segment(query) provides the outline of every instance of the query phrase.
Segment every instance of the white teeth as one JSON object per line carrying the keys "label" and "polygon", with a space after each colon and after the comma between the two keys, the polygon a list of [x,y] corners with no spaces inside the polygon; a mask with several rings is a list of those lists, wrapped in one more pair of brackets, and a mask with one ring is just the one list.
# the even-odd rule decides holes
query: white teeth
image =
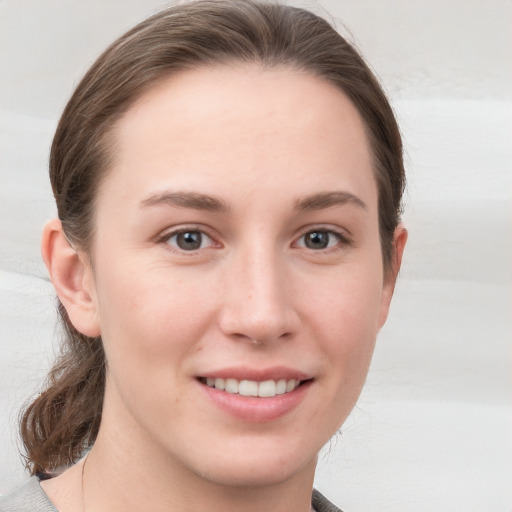
{"label": "white teeth", "polygon": [[299,386],[300,380],[291,379],[289,380],[281,379],[277,381],[269,380],[260,382],[247,380],[243,380],[239,381],[233,378],[214,378],[208,377],[206,380],[206,385],[213,388],[233,394],[239,394],[243,396],[273,397],[280,394],[291,392]]}
{"label": "white teeth", "polygon": [[284,379],[282,379],[278,381],[276,387],[276,393],[279,394],[284,394],[286,391],[286,380]]}
{"label": "white teeth", "polygon": [[238,388],[238,392],[240,395],[247,396],[258,396],[258,383],[254,381],[242,380],[239,384]]}
{"label": "white teeth", "polygon": [[276,396],[276,385],[275,381],[271,380],[270,380],[259,383],[258,396],[263,397],[271,397]]}
{"label": "white teeth", "polygon": [[225,380],[225,388],[224,390],[229,393],[234,393],[232,394],[238,393],[239,388],[237,379],[229,378]]}
{"label": "white teeth", "polygon": [[298,384],[298,382],[293,379],[286,382],[286,392],[289,392],[296,388]]}

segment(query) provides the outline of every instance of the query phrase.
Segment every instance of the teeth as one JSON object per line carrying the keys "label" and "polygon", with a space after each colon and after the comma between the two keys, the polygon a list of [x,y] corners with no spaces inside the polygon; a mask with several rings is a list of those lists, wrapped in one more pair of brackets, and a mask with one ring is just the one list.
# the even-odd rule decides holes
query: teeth
{"label": "teeth", "polygon": [[298,381],[292,380],[288,381],[287,380],[286,387],[286,392],[289,392],[296,388],[297,382]]}
{"label": "teeth", "polygon": [[282,379],[278,381],[276,387],[276,393],[279,394],[284,394],[286,391],[287,383],[285,379]]}
{"label": "teeth", "polygon": [[225,391],[233,394],[238,393],[239,389],[239,384],[237,380],[232,378],[229,378],[225,380]]}
{"label": "teeth", "polygon": [[247,380],[243,380],[239,381],[233,378],[209,378],[205,380],[207,386],[233,394],[239,394],[243,396],[274,397],[274,396],[290,392],[297,388],[300,384],[300,380],[291,379],[289,380],[281,379],[277,381],[269,380],[260,382]]}
{"label": "teeth", "polygon": [[276,382],[272,380],[268,380],[260,383],[258,389],[258,396],[263,397],[271,397],[276,396]]}
{"label": "teeth", "polygon": [[247,396],[258,396],[258,387],[259,389],[258,383],[254,381],[243,380],[239,382],[238,388],[238,392],[240,395]]}

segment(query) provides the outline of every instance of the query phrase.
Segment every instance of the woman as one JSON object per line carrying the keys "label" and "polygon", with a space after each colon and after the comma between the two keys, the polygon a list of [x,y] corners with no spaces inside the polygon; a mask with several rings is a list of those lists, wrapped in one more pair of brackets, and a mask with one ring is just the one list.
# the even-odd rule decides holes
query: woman
{"label": "woman", "polygon": [[49,169],[59,217],[45,225],[41,250],[57,293],[67,337],[62,357],[54,364],[46,389],[25,411],[21,428],[32,480],[0,504],[0,510],[223,510],[328,511],[337,509],[312,488],[317,454],[348,416],[363,386],[378,330],[385,322],[407,235],[399,220],[404,178],[400,132],[384,94],[357,52],[326,22],[305,10],[250,1],[197,1],[163,11],[133,28],[104,52],[81,81],[63,113],[52,146]]}

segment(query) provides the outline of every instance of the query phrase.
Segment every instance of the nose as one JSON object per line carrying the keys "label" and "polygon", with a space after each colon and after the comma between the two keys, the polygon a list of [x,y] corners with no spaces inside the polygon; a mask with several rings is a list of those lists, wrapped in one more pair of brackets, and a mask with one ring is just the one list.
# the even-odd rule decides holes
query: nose
{"label": "nose", "polygon": [[223,306],[219,316],[219,325],[224,334],[234,339],[247,341],[258,344],[265,344],[290,337],[297,331],[299,318],[293,303],[292,283],[285,263],[269,251],[265,252],[260,250],[239,258],[235,263],[231,262],[226,276],[225,283]]}

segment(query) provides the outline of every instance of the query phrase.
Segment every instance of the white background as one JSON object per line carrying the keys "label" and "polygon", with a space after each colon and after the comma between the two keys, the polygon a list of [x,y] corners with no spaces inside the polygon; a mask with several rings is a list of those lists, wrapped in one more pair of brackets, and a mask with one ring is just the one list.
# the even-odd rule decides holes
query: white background
{"label": "white background", "polygon": [[[511,146],[512,124],[512,2],[505,0],[333,0],[316,3],[316,11],[330,11],[340,30],[360,48],[388,91],[404,132],[409,179],[405,220],[411,234],[390,318],[381,334],[365,391],[343,430],[320,459],[316,486],[347,511],[512,511],[512,352],[512,156]],[[57,119],[74,86],[98,53],[131,25],[165,5],[155,0],[0,0],[0,493],[6,492],[26,477],[16,447],[16,419],[20,406],[38,387],[54,354],[54,296],[40,260],[38,245],[42,224],[55,213],[46,171],[48,150]]]}

